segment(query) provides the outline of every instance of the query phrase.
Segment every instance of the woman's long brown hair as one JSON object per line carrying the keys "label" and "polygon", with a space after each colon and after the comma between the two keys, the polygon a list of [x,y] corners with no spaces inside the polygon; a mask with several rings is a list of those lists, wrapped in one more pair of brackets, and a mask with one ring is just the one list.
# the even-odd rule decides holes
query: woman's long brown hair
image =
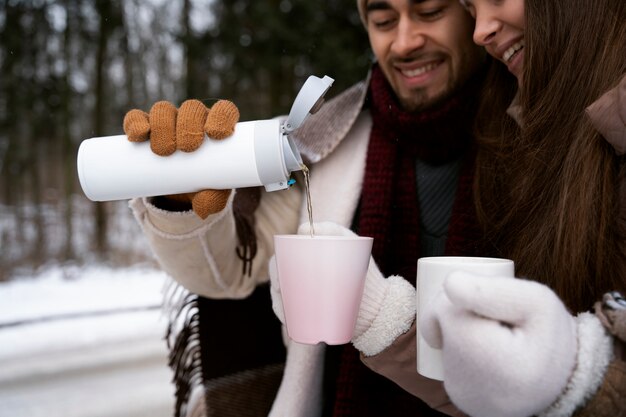
{"label": "woman's long brown hair", "polygon": [[622,162],[613,149],[592,127],[584,112],[585,108],[618,83],[626,71],[626,0],[525,0],[526,19],[523,82],[518,91],[521,108],[521,127],[504,113],[515,92],[515,81],[501,63],[494,63],[488,88],[483,98],[477,128],[481,144],[476,175],[477,205],[479,216],[500,256],[515,259],[517,275],[547,284],[560,296],[572,311],[585,311],[608,290],[626,290],[626,245],[623,226],[619,226],[619,180],[623,180]]}

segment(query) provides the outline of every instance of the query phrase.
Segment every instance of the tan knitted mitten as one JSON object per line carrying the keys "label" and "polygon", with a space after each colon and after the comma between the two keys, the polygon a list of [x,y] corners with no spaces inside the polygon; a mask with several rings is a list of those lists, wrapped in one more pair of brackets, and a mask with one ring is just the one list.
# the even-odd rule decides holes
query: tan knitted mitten
{"label": "tan knitted mitten", "polygon": [[[168,101],[161,101],[154,104],[149,113],[136,109],[130,110],[125,116],[123,124],[124,131],[130,141],[137,142],[149,140],[152,151],[156,154],[162,156],[170,155],[177,150],[185,152],[192,152],[199,148],[203,141],[205,132],[212,139],[220,140],[232,135],[236,124],[239,120],[239,111],[231,101],[221,100],[208,109],[200,100],[186,100],[178,109]],[[221,211],[226,205],[231,190],[204,190],[199,192],[165,196],[166,198],[183,203],[190,203],[194,212],[203,219],[212,214]]]}

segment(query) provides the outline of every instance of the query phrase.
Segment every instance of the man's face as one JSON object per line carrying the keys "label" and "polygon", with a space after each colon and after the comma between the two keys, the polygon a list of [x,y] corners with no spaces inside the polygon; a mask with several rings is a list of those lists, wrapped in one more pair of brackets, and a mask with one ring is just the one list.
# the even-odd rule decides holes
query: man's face
{"label": "man's face", "polygon": [[367,0],[367,28],[371,46],[380,66],[404,108],[411,111],[427,108],[449,97],[474,73],[484,58],[484,51],[472,42],[474,21],[457,0]]}

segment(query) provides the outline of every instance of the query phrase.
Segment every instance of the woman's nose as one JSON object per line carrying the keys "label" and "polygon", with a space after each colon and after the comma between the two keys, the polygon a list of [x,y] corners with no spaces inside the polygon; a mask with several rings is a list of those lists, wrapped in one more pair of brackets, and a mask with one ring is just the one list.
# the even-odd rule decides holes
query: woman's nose
{"label": "woman's nose", "polygon": [[485,46],[492,42],[495,37],[497,33],[501,28],[501,22],[492,16],[488,16],[482,15],[479,12],[476,16],[476,20],[475,29],[473,35],[473,39],[476,44],[480,45]]}

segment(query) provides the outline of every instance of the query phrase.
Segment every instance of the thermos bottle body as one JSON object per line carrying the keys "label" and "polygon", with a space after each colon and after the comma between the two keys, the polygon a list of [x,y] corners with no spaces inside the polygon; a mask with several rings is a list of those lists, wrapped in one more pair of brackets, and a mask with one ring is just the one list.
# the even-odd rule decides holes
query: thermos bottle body
{"label": "thermos bottle body", "polygon": [[282,134],[279,119],[239,122],[232,136],[222,140],[206,138],[198,150],[189,153],[178,151],[169,156],[161,157],[151,151],[149,142],[130,142],[125,135],[91,138],[82,142],[78,152],[77,166],[80,184],[86,196],[92,201],[107,201],[199,191],[205,189],[229,189],[263,185],[269,191],[287,188],[290,173],[302,169],[302,161],[296,146],[287,135]]}

